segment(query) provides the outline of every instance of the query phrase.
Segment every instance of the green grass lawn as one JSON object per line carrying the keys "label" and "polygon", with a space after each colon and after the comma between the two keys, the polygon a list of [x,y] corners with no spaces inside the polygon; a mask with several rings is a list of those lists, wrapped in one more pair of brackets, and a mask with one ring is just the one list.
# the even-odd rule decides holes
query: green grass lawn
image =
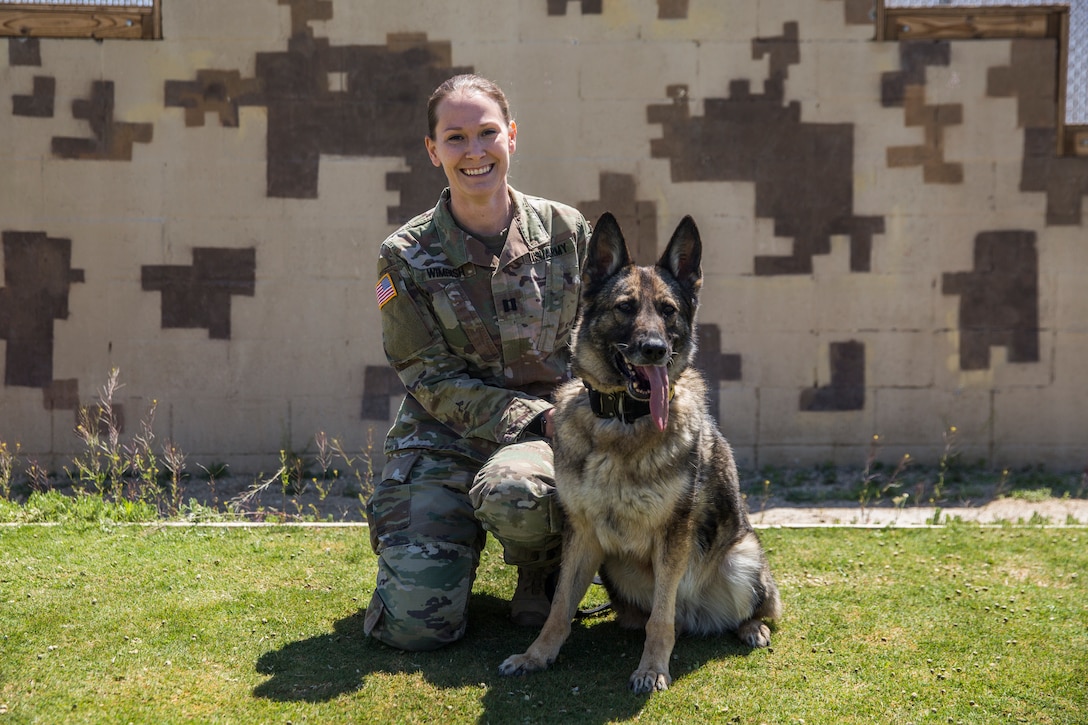
{"label": "green grass lawn", "polygon": [[619,630],[608,616],[579,623],[555,666],[547,672],[520,678],[502,678],[496,668],[507,655],[523,650],[537,633],[512,627],[504,618],[515,577],[492,544],[485,553],[471,606],[471,629],[462,643],[431,653],[400,653],[363,638],[361,610],[369,598],[376,566],[364,528],[211,528],[74,524],[0,527],[0,723],[126,722],[147,723],[509,722],[966,723],[1084,723],[1088,718],[1088,532],[1083,529],[987,528],[966,525],[920,530],[799,529],[761,531],[786,606],[769,650],[750,651],[731,637],[678,640],[673,659],[674,687],[652,696],[634,696],[624,689],[641,651],[642,635]]}

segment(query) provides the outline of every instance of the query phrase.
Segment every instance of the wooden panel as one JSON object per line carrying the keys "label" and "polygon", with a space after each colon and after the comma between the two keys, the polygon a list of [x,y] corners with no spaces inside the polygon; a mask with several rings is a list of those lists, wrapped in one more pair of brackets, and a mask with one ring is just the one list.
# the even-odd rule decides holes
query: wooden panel
{"label": "wooden panel", "polygon": [[157,10],[90,8],[83,10],[71,7],[61,9],[40,7],[28,8],[21,6],[17,9],[0,4],[0,36],[32,37],[77,38],[152,39],[161,37],[161,31],[156,22],[158,15]]}
{"label": "wooden panel", "polygon": [[889,40],[904,39],[973,39],[996,38],[1034,38],[1057,37],[1059,30],[1059,14],[1048,8],[1041,8],[1037,10],[1004,8],[974,8],[969,10],[961,8],[927,9],[903,9],[885,8],[883,39]]}
{"label": "wooden panel", "polygon": [[1065,152],[1069,155],[1073,155],[1083,157],[1088,157],[1088,126],[1066,126],[1066,136],[1069,147]]}

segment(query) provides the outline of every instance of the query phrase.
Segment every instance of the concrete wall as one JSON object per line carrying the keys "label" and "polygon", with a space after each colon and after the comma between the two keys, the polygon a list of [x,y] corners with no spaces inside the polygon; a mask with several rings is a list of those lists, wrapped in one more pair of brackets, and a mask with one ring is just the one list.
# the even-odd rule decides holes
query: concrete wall
{"label": "concrete wall", "polygon": [[268,470],[282,450],[311,452],[314,433],[324,431],[354,450],[382,439],[402,389],[384,361],[373,289],[376,248],[400,221],[432,205],[444,180],[423,154],[425,97],[448,74],[472,70],[497,80],[510,96],[520,131],[511,180],[521,190],[575,204],[591,217],[613,210],[643,261],[652,261],[682,215],[693,214],[707,243],[700,365],[711,379],[720,424],[746,465],[863,461],[875,434],[884,457],[938,458],[952,425],[962,454],[997,465],[1036,463],[1068,469],[1088,464],[1088,236],[1085,229],[1088,159],[1054,156],[1058,47],[1053,39],[877,43],[867,3],[854,0],[512,0],[466,3],[443,0],[188,0],[164,5],[162,41],[0,40],[0,92],[12,100],[0,106],[0,267],[0,439],[56,466],[77,450],[76,408],[92,404],[112,367],[124,386],[114,398],[130,435],[155,399],[155,430],[199,463],[229,462],[235,471]]}

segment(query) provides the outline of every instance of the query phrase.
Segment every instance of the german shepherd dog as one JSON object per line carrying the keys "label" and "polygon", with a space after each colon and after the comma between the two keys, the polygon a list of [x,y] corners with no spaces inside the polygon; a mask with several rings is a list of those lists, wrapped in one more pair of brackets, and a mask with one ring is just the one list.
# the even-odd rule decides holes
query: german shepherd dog
{"label": "german shepherd dog", "polygon": [[562,566],[550,613],[540,634],[525,653],[511,656],[499,666],[506,676],[542,670],[554,661],[571,630],[571,621],[595,574],[599,571],[621,627],[646,629],[642,658],[629,680],[629,688],[638,694],[669,688],[669,662],[677,634],[713,635],[732,631],[749,647],[769,646],[770,629],[763,619],[775,620],[781,612],[779,593],[739,492],[737,471],[730,447],[709,414],[704,380],[690,365],[695,351],[695,317],[702,280],[700,235],[692,218],[684,217],[655,267],[634,266],[616,219],[607,212],[598,221],[590,240],[582,282],[582,310],[573,336],[572,367],[575,379],[559,387],[555,415],[556,490],[566,517]]}

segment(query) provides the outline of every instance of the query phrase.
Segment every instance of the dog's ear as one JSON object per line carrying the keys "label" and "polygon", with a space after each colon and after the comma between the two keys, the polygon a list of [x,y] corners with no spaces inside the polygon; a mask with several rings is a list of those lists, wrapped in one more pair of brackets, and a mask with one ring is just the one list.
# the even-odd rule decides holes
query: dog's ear
{"label": "dog's ear", "polygon": [[596,223],[588,246],[587,257],[583,273],[583,284],[588,290],[602,283],[630,263],[630,255],[618,223],[611,213],[605,211]]}
{"label": "dog's ear", "polygon": [[701,241],[698,229],[691,216],[685,216],[676,229],[657,265],[667,271],[694,296],[698,291],[702,281],[701,262]]}

